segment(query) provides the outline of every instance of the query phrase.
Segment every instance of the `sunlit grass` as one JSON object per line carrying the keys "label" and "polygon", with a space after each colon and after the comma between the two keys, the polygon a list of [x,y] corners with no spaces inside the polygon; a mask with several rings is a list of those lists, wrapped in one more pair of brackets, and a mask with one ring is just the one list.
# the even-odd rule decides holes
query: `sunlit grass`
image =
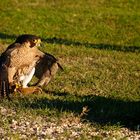
{"label": "sunlit grass", "polygon": [[[11,103],[6,100],[0,102],[0,105],[16,110],[17,114],[14,116],[17,120],[20,116],[40,116],[53,118],[59,122],[60,118],[72,115],[73,118],[79,116],[84,106],[88,107],[89,111],[86,115],[82,117],[83,121],[90,124],[96,123],[95,127],[102,127],[112,129],[117,127],[119,129],[124,126],[130,128],[135,128],[140,122],[140,109],[139,111],[140,103],[140,43],[139,39],[140,31],[140,2],[137,0],[122,0],[114,1],[83,0],[74,2],[71,0],[65,1],[25,0],[5,0],[0,3],[0,35],[1,53],[8,44],[12,43],[15,39],[17,35],[25,33],[35,34],[41,36],[44,46],[39,48],[44,52],[48,52],[57,57],[64,69],[64,71],[59,71],[55,77],[48,86],[44,88],[43,94],[26,96],[16,95],[11,95],[12,101]],[[5,122],[6,128],[10,123],[10,121]]]}

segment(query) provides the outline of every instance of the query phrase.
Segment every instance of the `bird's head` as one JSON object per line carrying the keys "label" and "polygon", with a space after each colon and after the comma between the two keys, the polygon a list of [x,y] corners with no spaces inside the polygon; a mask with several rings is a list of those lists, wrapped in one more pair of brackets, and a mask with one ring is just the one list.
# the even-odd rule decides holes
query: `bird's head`
{"label": "bird's head", "polygon": [[40,46],[41,42],[41,39],[37,36],[29,34],[22,34],[24,35],[20,35],[16,40],[15,43],[20,43],[21,44],[25,43],[29,43],[31,48],[33,47]]}

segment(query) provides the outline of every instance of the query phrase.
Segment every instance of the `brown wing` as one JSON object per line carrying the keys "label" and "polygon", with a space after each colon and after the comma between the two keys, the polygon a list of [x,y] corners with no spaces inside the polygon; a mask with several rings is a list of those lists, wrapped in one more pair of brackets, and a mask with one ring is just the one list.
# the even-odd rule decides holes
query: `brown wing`
{"label": "brown wing", "polygon": [[39,79],[37,83],[37,86],[41,86],[41,87],[48,84],[54,76],[58,70],[58,68],[63,69],[60,64],[59,64],[57,59],[52,55],[47,53],[42,53],[42,52],[40,53],[39,51],[37,52],[41,54],[39,61],[39,62],[36,66],[35,76]]}
{"label": "brown wing", "polygon": [[[9,100],[10,99],[9,97],[10,91],[9,78],[10,80],[12,76],[12,72],[13,74],[14,72],[11,67],[11,72],[9,69],[10,64],[11,52],[15,50],[19,47],[20,47],[20,44],[16,43],[16,44],[9,45],[12,47],[9,47],[6,51],[1,54],[0,59],[0,89],[1,95],[3,98],[5,94]],[[10,71],[10,73],[8,72]]]}
{"label": "brown wing", "polygon": [[8,78],[8,74],[6,64],[5,66],[4,64],[0,66],[0,96],[3,98],[5,94],[9,100],[10,99],[9,96],[10,92]]}
{"label": "brown wing", "polygon": [[3,53],[0,57],[0,96],[3,98],[5,94],[9,100],[10,99],[9,96],[10,91],[9,88],[8,74],[7,67],[9,61],[8,56],[6,59],[6,55]]}

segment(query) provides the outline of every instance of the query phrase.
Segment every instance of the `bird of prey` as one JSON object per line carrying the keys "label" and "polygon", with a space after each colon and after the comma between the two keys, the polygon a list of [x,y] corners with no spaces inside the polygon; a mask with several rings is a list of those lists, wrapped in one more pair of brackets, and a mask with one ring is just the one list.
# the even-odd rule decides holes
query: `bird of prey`
{"label": "bird of prey", "polygon": [[[4,92],[8,97],[9,91],[9,84],[12,85],[18,83],[22,84],[17,88],[17,92],[18,91],[26,93],[31,93],[39,89],[37,87],[41,87],[47,85],[56,73],[58,69],[59,68],[63,69],[56,58],[50,54],[46,53],[44,53],[37,48],[41,41],[38,37],[31,35],[22,35],[17,38],[17,40],[13,44],[9,46],[5,52],[1,55],[0,60],[0,70],[2,74],[0,75],[1,87],[1,95],[4,96]],[[37,78],[38,78],[38,82],[36,83],[36,87],[27,87],[27,85],[33,77],[34,73]],[[4,77],[2,76],[4,72],[5,71]]]}
{"label": "bird of prey", "polygon": [[[32,35],[26,34],[18,37],[16,41],[7,48],[5,52],[4,51],[0,57],[0,91],[2,96],[4,96],[5,93],[7,96],[8,97],[10,91],[9,87],[14,84],[15,80],[14,79],[16,74],[19,69],[26,68],[28,72],[25,73],[30,73],[30,78],[29,76],[28,79],[31,78],[35,71],[35,70],[34,66],[38,59],[37,52],[38,51],[37,46],[39,46],[41,42],[41,40],[39,37]],[[22,80],[24,80],[23,78]]]}

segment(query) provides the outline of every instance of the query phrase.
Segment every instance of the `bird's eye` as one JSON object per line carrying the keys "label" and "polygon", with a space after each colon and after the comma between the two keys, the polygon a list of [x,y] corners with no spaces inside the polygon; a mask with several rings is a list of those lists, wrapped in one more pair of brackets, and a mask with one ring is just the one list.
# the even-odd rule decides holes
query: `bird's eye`
{"label": "bird's eye", "polygon": [[37,40],[35,39],[32,40],[34,41],[32,42],[37,43]]}

